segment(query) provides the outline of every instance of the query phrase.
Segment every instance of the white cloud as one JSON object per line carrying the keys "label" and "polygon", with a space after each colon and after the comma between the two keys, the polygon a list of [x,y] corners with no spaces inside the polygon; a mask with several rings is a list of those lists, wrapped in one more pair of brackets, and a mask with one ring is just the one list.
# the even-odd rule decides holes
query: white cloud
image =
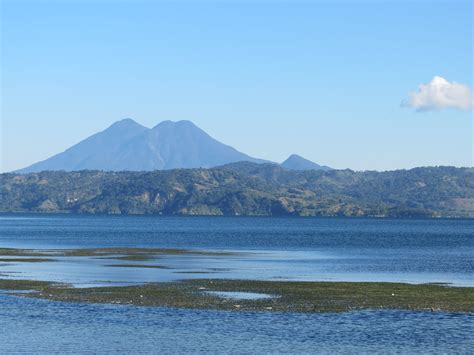
{"label": "white cloud", "polygon": [[451,82],[440,76],[434,76],[432,80],[428,83],[419,85],[418,91],[409,93],[409,98],[408,98],[402,102],[402,106],[413,107],[419,111],[438,110],[449,108],[453,108],[463,110],[471,109],[474,105],[473,91],[466,85],[454,82]]}

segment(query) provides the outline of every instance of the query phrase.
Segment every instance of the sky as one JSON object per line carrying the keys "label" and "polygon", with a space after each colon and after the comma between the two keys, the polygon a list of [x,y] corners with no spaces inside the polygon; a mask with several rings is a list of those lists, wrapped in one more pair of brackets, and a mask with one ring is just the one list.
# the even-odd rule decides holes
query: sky
{"label": "sky", "polygon": [[320,164],[356,170],[388,170],[437,165],[473,166],[473,1],[269,1],[144,1],[80,0],[46,1],[0,0],[1,10],[1,172],[11,171],[45,159],[128,116],[149,128],[164,120],[190,120],[218,140],[252,156],[280,162],[294,152]]}

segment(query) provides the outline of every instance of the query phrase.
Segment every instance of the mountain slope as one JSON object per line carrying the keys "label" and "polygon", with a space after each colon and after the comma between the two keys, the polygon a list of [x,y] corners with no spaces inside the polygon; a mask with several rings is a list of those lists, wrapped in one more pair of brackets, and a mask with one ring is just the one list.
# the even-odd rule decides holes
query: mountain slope
{"label": "mountain slope", "polygon": [[85,213],[190,215],[282,215],[317,216],[431,217],[474,217],[474,169],[446,167],[432,167],[383,172],[356,172],[349,170],[311,171],[292,171],[284,169],[275,164],[255,164],[244,162],[211,169],[181,169],[146,172],[109,172],[91,171],[69,172],[46,172],[26,174],[0,174],[0,212],[52,212]]}
{"label": "mountain slope", "polygon": [[178,168],[194,168],[201,167],[206,168],[241,161],[248,161],[258,163],[265,161],[251,157],[215,140],[206,133],[189,121],[181,121],[177,122],[165,121],[150,129],[142,126],[129,118],[115,123],[107,129],[88,138],[73,146],[62,153],[18,171],[24,173],[54,170],[76,171],[80,170],[131,171],[145,171]]}
{"label": "mountain slope", "polygon": [[124,144],[133,138],[142,134],[149,129],[142,126],[131,119],[124,119],[113,124],[105,130],[89,137],[63,152],[43,161],[34,164],[17,172],[24,173],[52,170],[62,170],[69,171],[90,169],[91,170],[114,170],[109,168],[116,158],[115,157],[119,152],[123,144]]}
{"label": "mountain slope", "polygon": [[263,161],[244,154],[229,146],[219,142],[189,121],[180,121],[176,122],[168,121],[164,121],[142,135],[131,140],[124,148],[122,153],[128,158],[123,160],[129,162],[132,153],[137,163],[143,164],[141,169],[136,168],[130,170],[158,170],[180,168],[209,168],[228,163],[242,161],[248,161],[258,163]]}
{"label": "mountain slope", "polygon": [[286,169],[293,170],[330,170],[332,169],[326,166],[322,166],[304,158],[296,154],[292,154],[280,165]]}

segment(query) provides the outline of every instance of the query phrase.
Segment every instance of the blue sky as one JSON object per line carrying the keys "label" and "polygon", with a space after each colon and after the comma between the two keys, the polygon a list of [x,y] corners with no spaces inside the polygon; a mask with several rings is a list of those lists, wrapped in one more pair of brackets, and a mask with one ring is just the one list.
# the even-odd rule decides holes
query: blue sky
{"label": "blue sky", "polygon": [[191,120],[215,138],[253,156],[282,162],[292,152],[317,162],[337,168],[386,170],[431,165],[473,166],[473,138],[472,109],[458,109],[450,104],[435,107],[400,104],[435,76],[472,88],[473,44],[472,1],[313,1],[309,2],[245,1],[43,1],[1,0],[2,148],[1,170],[6,171],[20,168],[59,152],[120,119],[130,117],[149,128],[164,120]]}

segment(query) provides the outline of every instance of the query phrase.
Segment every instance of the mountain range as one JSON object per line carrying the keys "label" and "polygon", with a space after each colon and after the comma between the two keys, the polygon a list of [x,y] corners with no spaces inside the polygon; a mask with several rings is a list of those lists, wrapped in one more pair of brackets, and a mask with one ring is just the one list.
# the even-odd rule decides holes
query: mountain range
{"label": "mountain range", "polygon": [[[92,170],[115,171],[143,171],[164,170],[184,168],[210,168],[242,161],[256,163],[273,163],[262,159],[254,158],[216,140],[190,121],[163,121],[151,129],[143,126],[131,119],[127,118],[114,123],[108,128],[83,140],[65,151],[42,161],[17,171],[19,173],[27,173],[45,171],[69,171]],[[330,170],[331,168],[317,164],[294,154],[281,164],[283,168],[294,170]]]}

